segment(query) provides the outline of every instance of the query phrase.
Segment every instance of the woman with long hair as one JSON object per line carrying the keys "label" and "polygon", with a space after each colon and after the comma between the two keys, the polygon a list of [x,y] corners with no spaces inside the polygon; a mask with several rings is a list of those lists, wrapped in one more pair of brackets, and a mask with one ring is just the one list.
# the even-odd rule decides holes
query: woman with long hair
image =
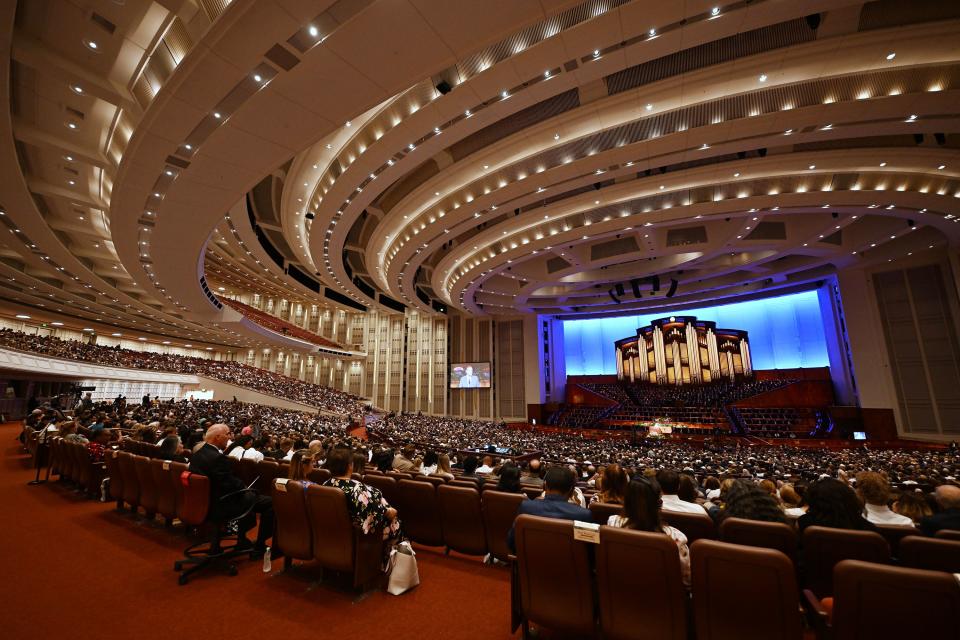
{"label": "woman with long hair", "polygon": [[497,486],[497,491],[513,493],[521,493],[520,481],[521,471],[518,465],[512,462],[507,462],[501,467]]}
{"label": "woman with long hair", "polygon": [[661,490],[655,479],[636,478],[626,485],[622,514],[610,516],[607,522],[608,526],[618,527],[650,532],[659,532],[667,535],[676,543],[680,558],[683,584],[689,588],[690,584],[690,556],[686,536],[676,528],[662,523],[660,518]]}
{"label": "woman with long hair", "polygon": [[603,468],[600,474],[599,480],[600,490],[591,497],[590,503],[623,504],[624,499],[624,495],[628,481],[627,475],[619,464],[610,464]]}
{"label": "woman with long hair", "polygon": [[293,456],[291,457],[288,475],[289,479],[309,483],[313,482],[308,479],[309,473],[314,469],[314,465],[316,458],[314,453],[308,449],[301,449],[294,452]]}
{"label": "woman with long hair", "polygon": [[812,525],[844,529],[877,531],[876,526],[864,518],[862,514],[863,506],[853,489],[839,479],[825,478],[813,483],[808,487],[804,497],[808,505],[808,511],[798,519],[798,526],[801,531]]}

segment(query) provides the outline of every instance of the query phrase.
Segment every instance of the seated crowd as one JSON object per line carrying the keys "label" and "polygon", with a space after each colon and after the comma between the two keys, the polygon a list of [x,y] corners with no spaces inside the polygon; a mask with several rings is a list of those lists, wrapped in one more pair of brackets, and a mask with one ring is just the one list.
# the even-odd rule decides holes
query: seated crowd
{"label": "seated crowd", "polygon": [[107,347],[48,336],[32,335],[7,329],[0,329],[0,346],[61,358],[91,362],[102,365],[201,375],[331,411],[357,416],[365,413],[365,405],[362,399],[347,393],[234,361],[224,361]]}
{"label": "seated crowd", "polygon": [[338,349],[344,349],[340,345],[313,332],[309,331],[277,317],[235,300],[229,298],[221,297],[221,301],[241,313],[250,320],[255,323],[278,333],[306,341],[322,347]]}

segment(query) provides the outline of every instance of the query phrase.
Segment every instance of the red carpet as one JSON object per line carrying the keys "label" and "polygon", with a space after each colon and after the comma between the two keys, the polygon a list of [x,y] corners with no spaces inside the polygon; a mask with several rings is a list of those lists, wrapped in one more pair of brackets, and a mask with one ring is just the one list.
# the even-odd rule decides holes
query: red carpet
{"label": "red carpet", "polygon": [[7,509],[0,532],[4,577],[0,583],[0,627],[3,637],[19,640],[38,638],[169,640],[173,638],[283,639],[349,637],[404,639],[445,638],[509,639],[509,577],[507,569],[482,565],[481,560],[417,548],[421,586],[408,594],[393,597],[379,590],[354,603],[354,595],[326,584],[315,584],[316,574],[304,566],[282,575],[282,562],[277,562],[271,575],[262,574],[260,563],[243,562],[236,578],[216,572],[198,575],[187,586],[179,587],[172,563],[189,543],[183,533],[115,511],[112,505],[79,498],[57,482],[28,487],[34,473],[15,438],[20,425],[0,425],[0,503]]}

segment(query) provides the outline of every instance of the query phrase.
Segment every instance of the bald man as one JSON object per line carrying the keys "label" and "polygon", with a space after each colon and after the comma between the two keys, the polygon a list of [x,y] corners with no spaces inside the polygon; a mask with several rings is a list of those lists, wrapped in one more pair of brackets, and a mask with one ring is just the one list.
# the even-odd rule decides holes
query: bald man
{"label": "bald man", "polygon": [[[209,477],[211,487],[210,506],[210,519],[221,521],[231,520],[251,508],[249,514],[238,521],[238,549],[251,548],[252,557],[261,557],[266,548],[266,541],[273,535],[274,525],[274,515],[271,498],[257,495],[251,491],[244,491],[247,486],[233,473],[231,464],[223,452],[231,436],[229,425],[218,423],[208,428],[204,436],[204,444],[192,455],[189,466],[190,472]],[[256,513],[261,515],[257,539],[255,543],[251,543],[245,534],[256,524]]]}
{"label": "bald man", "polygon": [[960,487],[952,485],[940,485],[935,491],[936,501],[940,507],[940,511],[921,520],[919,526],[922,533],[931,537],[941,530],[960,530]]}

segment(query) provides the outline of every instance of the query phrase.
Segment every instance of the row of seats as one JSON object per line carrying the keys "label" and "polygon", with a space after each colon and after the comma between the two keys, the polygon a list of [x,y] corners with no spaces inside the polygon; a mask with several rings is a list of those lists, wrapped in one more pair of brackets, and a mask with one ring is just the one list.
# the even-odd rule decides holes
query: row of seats
{"label": "row of seats", "polygon": [[73,482],[83,492],[91,496],[97,496],[101,485],[106,474],[104,465],[92,461],[86,445],[76,442],[66,441],[59,437],[50,440],[49,463],[51,473],[57,473],[61,480]]}
{"label": "row of seats", "polygon": [[[527,638],[530,623],[582,636],[595,637],[598,629],[604,638],[634,638],[713,639],[770,638],[800,640],[804,635],[795,565],[788,556],[778,550],[702,539],[691,544],[691,593],[682,584],[680,562],[675,543],[665,535],[602,526],[595,554],[589,543],[575,541],[571,522],[522,515],[516,521],[517,558],[512,579],[513,630],[522,625]],[[844,559],[830,575],[837,584],[831,633],[835,639],[872,637],[960,637],[960,620],[954,613],[960,602],[960,586],[949,572],[895,567]],[[642,594],[637,592],[637,576],[643,576]],[[818,609],[813,614],[822,619],[826,616]]]}
{"label": "row of seats", "polygon": [[311,331],[305,329],[248,305],[228,298],[220,298],[223,302],[240,312],[250,320],[273,331],[301,339],[320,346],[342,349],[340,345]]}

